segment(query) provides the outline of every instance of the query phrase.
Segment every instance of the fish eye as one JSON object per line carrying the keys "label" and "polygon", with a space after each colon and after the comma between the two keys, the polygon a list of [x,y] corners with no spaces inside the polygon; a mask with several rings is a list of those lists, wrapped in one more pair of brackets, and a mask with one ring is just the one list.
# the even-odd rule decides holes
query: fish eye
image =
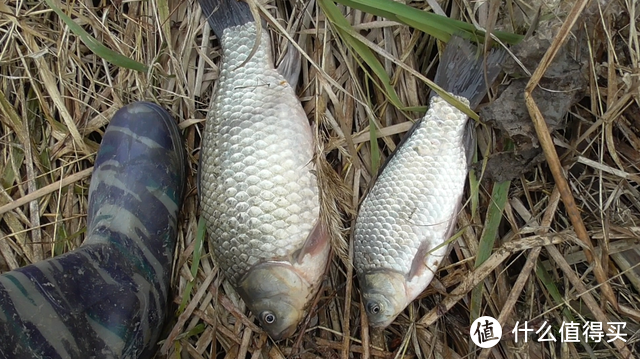
{"label": "fish eye", "polygon": [[263,311],[260,316],[262,321],[267,324],[272,324],[276,321],[276,317],[275,314],[270,311]]}
{"label": "fish eye", "polygon": [[366,307],[367,311],[371,314],[375,315],[381,312],[381,308],[379,304],[374,302],[369,302]]}

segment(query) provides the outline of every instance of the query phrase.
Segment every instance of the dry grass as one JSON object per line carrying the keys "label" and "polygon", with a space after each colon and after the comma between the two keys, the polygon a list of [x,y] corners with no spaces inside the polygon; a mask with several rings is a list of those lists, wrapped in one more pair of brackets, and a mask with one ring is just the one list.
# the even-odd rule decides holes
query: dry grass
{"label": "dry grass", "polygon": [[[636,29],[637,10],[633,1],[611,0],[609,8],[599,8],[595,0],[580,14],[575,30],[566,37],[582,43],[590,52],[589,83],[585,97],[570,109],[565,127],[549,135],[560,157],[555,160],[569,183],[564,193],[545,161],[510,182],[492,256],[476,268],[476,256],[496,184],[485,178],[474,196],[479,210],[468,204],[459,216],[461,234],[433,284],[384,332],[368,329],[352,270],[336,257],[331,263],[322,292],[300,335],[274,345],[257,327],[237,296],[222,280],[205,244],[196,275],[190,273],[197,233],[197,207],[194,182],[203,120],[217,75],[220,52],[195,2],[176,1],[118,2],[53,2],[107,48],[149,66],[146,74],[115,66],[93,54],[43,2],[28,1],[0,1],[0,180],[0,271],[5,271],[78,248],[83,238],[90,170],[103,129],[116,109],[134,100],[152,100],[164,106],[180,121],[190,156],[190,190],[183,211],[173,284],[176,307],[186,295],[187,308],[172,320],[166,332],[168,357],[197,358],[363,358],[480,357],[509,358],[628,357],[639,355],[640,327],[640,120],[638,84],[640,44]],[[316,6],[306,8],[280,0],[264,5],[290,34],[294,34],[305,53],[299,96],[324,145],[323,153],[348,191],[340,206],[347,230],[352,224],[354,211],[373,178],[369,124],[377,124],[382,159],[389,155],[418,113],[403,113],[390,105],[383,93],[366,78],[355,56],[333,32]],[[349,11],[348,19],[362,35],[408,67],[432,76],[438,46],[433,37],[358,11]],[[562,321],[624,321],[626,343],[514,343],[511,329],[526,320],[537,330],[545,320],[557,331]],[[500,319],[506,339],[491,350],[479,350],[469,343],[470,311]],[[408,106],[425,105],[428,91],[423,82],[393,62],[381,57],[402,102]],[[535,17],[537,7],[518,1],[505,1],[496,25],[508,31],[525,32]],[[572,6],[582,0],[552,4],[544,2],[540,28],[555,39]],[[479,134],[482,153],[498,153],[504,148],[504,133],[488,128]],[[468,19],[469,9],[441,2],[456,18]],[[481,283],[480,304],[473,302],[471,290]],[[595,259],[582,241],[585,234],[595,250]],[[280,50],[286,48],[284,37],[273,37]],[[586,232],[581,234],[576,221],[583,222]],[[427,9],[423,1],[412,4]],[[185,291],[190,280],[194,289]]]}

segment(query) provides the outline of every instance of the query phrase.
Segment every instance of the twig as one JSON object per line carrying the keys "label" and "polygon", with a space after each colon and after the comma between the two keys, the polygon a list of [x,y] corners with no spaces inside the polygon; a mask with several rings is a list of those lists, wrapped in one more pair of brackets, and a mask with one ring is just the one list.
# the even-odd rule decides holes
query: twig
{"label": "twig", "polygon": [[[534,268],[538,260],[542,247],[536,247],[529,252],[527,259],[515,283],[511,289],[510,293],[498,317],[498,322],[504,327],[508,316],[512,314],[512,311],[516,304],[533,268]],[[555,187],[549,199],[549,204],[546,210],[540,227],[541,229],[535,232],[541,235],[546,234],[555,214],[560,197],[557,187]],[[478,358],[479,359],[487,359],[492,350],[487,348],[482,350]]]}
{"label": "twig", "polygon": [[216,271],[211,271],[204,281],[200,286],[198,290],[192,299],[178,319],[170,334],[166,338],[165,342],[161,348],[161,353],[166,354],[173,343],[175,339],[181,331],[186,321],[190,319],[192,314],[200,300],[200,299],[205,293],[209,285],[215,276]]}
{"label": "twig", "polygon": [[345,265],[347,266],[346,275],[345,302],[344,312],[342,324],[343,334],[343,344],[341,354],[341,359],[349,359],[350,353],[350,317],[352,301],[351,295],[352,289],[353,265],[351,265],[353,258],[353,241],[351,239],[348,252],[349,262]]}
{"label": "twig", "polygon": [[581,0],[576,2],[566,20],[563,24],[554,40],[534,72],[525,89],[524,94],[526,105],[534,124],[539,141],[546,158],[570,220],[579,239],[586,245],[585,255],[589,263],[594,263],[594,271],[597,281],[601,284],[604,297],[618,310],[618,304],[603,268],[601,261],[594,253],[594,249],[584,224],[565,176],[546,123],[532,96],[532,92],[536,87],[566,38],[589,0]]}
{"label": "twig", "polygon": [[461,299],[476,286],[480,283],[514,252],[534,248],[543,245],[548,245],[560,243],[568,239],[561,235],[541,236],[536,235],[517,241],[508,242],[504,244],[499,248],[482,264],[462,281],[442,302],[419,320],[417,324],[428,326],[434,323],[450,309]]}
{"label": "twig", "polygon": [[0,215],[10,211],[57,190],[62,187],[66,186],[83,179],[89,176],[93,170],[93,167],[92,167],[71,175],[37,190],[22,197],[1,207],[0,208]]}
{"label": "twig", "polygon": [[[549,254],[567,277],[569,281],[575,288],[578,293],[578,297],[582,299],[586,305],[598,321],[605,327],[607,322],[609,321],[607,316],[600,308],[598,303],[584,285],[580,279],[566,261],[563,256],[554,245],[549,245],[544,247]],[[620,352],[622,358],[628,359],[632,358],[632,354],[626,346],[624,341],[618,340],[614,340],[613,343]]]}

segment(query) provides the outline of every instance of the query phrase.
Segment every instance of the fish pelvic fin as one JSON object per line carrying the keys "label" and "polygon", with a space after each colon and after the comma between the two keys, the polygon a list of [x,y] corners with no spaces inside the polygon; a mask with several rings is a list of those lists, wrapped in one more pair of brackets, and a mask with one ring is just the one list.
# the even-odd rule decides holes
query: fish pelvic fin
{"label": "fish pelvic fin", "polygon": [[475,109],[487,93],[487,87],[491,85],[496,79],[499,74],[501,69],[500,65],[505,55],[504,51],[500,49],[492,49],[486,56],[482,56],[477,47],[472,44],[468,41],[458,36],[452,36],[448,43],[441,57],[435,78],[435,83],[443,89],[448,92],[458,96],[462,96],[469,100],[471,109]]}
{"label": "fish pelvic fin", "polygon": [[221,38],[224,30],[230,27],[237,26],[256,21],[249,5],[247,2],[240,0],[198,0],[203,12],[204,17],[206,18],[210,26],[218,38]]}

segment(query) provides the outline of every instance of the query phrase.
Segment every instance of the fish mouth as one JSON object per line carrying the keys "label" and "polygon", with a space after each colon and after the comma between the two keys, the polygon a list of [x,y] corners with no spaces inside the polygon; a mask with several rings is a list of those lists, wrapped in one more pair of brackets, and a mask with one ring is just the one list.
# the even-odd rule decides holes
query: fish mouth
{"label": "fish mouth", "polygon": [[275,341],[277,341],[285,339],[291,337],[295,332],[297,328],[297,323],[286,328],[278,333],[274,333],[270,332],[267,328],[266,330],[270,337]]}
{"label": "fish mouth", "polygon": [[369,323],[373,327],[386,327],[391,324],[394,320],[404,309],[408,304],[408,298],[406,297],[405,282],[404,276],[397,272],[389,270],[379,270],[359,275],[362,297]]}
{"label": "fish mouth", "polygon": [[382,320],[377,320],[370,318],[372,317],[368,315],[369,325],[376,328],[385,328],[389,326],[395,319],[397,317],[397,313],[396,315],[388,319]]}
{"label": "fish mouth", "polygon": [[385,301],[384,303],[385,307],[381,313],[373,314],[367,311],[367,316],[370,326],[378,328],[385,328],[391,324],[399,314],[403,310],[397,310],[403,308],[399,308],[391,301]]}
{"label": "fish mouth", "polygon": [[[303,319],[306,308],[309,302],[309,294],[311,287],[299,275],[295,269],[286,263],[267,262],[254,266],[236,289],[249,309],[258,319],[263,329],[274,340],[280,340],[289,337],[296,331],[298,323]],[[270,314],[272,320],[268,321],[262,317],[266,314]]]}

